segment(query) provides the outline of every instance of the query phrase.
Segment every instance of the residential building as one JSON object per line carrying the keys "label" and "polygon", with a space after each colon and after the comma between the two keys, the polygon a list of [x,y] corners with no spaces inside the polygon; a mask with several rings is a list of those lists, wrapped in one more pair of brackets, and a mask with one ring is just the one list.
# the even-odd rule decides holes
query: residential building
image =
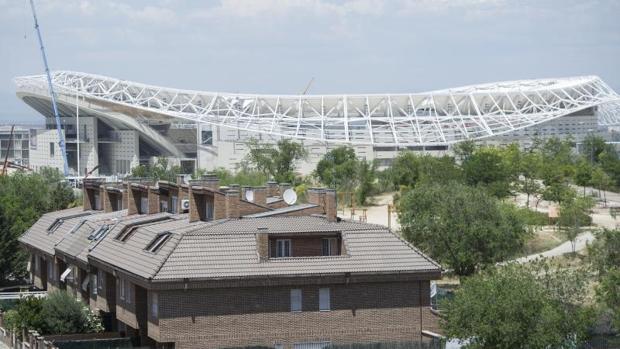
{"label": "residential building", "polygon": [[47,290],[66,289],[102,314],[107,329],[121,332],[134,338],[137,344],[158,348],[214,348],[264,346],[278,348],[317,348],[332,344],[381,342],[414,342],[427,340],[422,331],[437,331],[437,318],[430,311],[430,281],[441,277],[441,266],[383,226],[344,220],[337,217],[336,194],[334,190],[319,188],[308,189],[307,202],[286,204],[281,195],[290,186],[271,182],[263,187],[221,187],[216,177],[206,177],[199,180],[170,182],[130,181],[122,183],[107,183],[98,179],[85,180],[83,190],[84,206],[45,214],[19,240],[31,256],[31,274],[36,286]]}

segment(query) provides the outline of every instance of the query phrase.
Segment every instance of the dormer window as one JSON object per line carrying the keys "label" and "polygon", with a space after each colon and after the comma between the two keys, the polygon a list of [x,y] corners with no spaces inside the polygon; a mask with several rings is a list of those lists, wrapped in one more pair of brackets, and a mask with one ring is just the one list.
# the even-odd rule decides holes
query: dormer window
{"label": "dormer window", "polygon": [[140,198],[140,202],[139,211],[140,214],[144,214],[148,213],[148,195],[147,197],[146,193],[143,193]]}
{"label": "dormer window", "polygon": [[329,237],[331,238],[323,238],[322,241],[322,255],[325,256],[332,256],[339,255],[339,249],[338,238],[334,237]]}
{"label": "dormer window", "polygon": [[277,249],[276,253],[276,257],[280,258],[281,257],[291,257],[292,253],[291,252],[291,239],[278,239],[276,242]]}
{"label": "dormer window", "polygon": [[96,241],[100,240],[106,233],[110,230],[111,226],[107,224],[104,224],[98,229],[93,232],[88,238],[89,240]]}
{"label": "dormer window", "polygon": [[342,239],[340,232],[320,233],[310,232],[308,233],[286,234],[269,234],[268,239],[268,254],[270,258],[305,257],[340,256],[344,254],[341,247]]}
{"label": "dormer window", "polygon": [[116,235],[115,240],[123,242],[126,242],[136,230],[142,226],[158,222],[165,221],[170,219],[170,217],[160,217],[152,219],[143,220],[136,222],[130,223],[124,226],[118,234]]}
{"label": "dormer window", "polygon": [[165,232],[158,234],[145,249],[147,252],[156,253],[159,251],[159,250],[171,236],[173,234],[170,232]]}

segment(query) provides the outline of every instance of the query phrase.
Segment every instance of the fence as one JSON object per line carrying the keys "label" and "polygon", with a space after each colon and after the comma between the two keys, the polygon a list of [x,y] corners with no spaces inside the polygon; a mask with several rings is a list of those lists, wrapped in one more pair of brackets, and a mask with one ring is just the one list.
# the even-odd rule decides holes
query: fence
{"label": "fence", "polygon": [[114,332],[94,333],[63,335],[55,335],[43,336],[35,331],[30,330],[17,333],[5,327],[4,320],[4,313],[0,312],[0,342],[13,349],[108,349],[133,348],[129,338],[121,338],[119,334]]}

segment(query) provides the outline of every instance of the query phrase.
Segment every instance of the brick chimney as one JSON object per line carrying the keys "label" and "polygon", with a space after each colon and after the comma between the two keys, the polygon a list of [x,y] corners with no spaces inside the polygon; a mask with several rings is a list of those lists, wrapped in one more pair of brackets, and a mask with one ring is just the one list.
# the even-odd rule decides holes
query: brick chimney
{"label": "brick chimney", "polygon": [[279,188],[280,197],[281,196],[283,196],[285,191],[288,189],[289,189],[293,186],[289,183],[280,183]]}
{"label": "brick chimney", "polygon": [[260,187],[255,187],[251,189],[254,193],[254,203],[265,206],[267,203],[267,194],[268,190],[267,187],[263,186],[258,186]]}
{"label": "brick chimney", "polygon": [[337,221],[337,197],[335,189],[325,189],[324,194],[324,208],[326,216],[328,221],[333,222]]}
{"label": "brick chimney", "polygon": [[84,179],[82,184],[83,196],[83,210],[101,210],[103,207],[101,193],[101,186],[106,180],[99,178],[92,178],[90,179]]}
{"label": "brick chimney", "polygon": [[205,182],[205,186],[214,190],[219,190],[219,178],[215,175],[206,175],[208,176],[204,176],[201,180],[202,180]]}
{"label": "brick chimney", "polygon": [[256,235],[256,240],[257,252],[260,262],[265,261],[269,259],[269,247],[268,228],[258,228]]}
{"label": "brick chimney", "polygon": [[326,217],[328,221],[333,222],[337,220],[337,207],[336,192],[334,189],[316,188],[311,188],[307,190],[307,199],[308,203],[309,203],[321,206]]}
{"label": "brick chimney", "polygon": [[267,184],[267,196],[270,197],[278,196],[278,186],[277,182],[273,181],[268,181]]}
{"label": "brick chimney", "polygon": [[[150,182],[129,182],[127,186],[127,205],[128,215],[139,214],[148,214],[152,211],[150,207],[152,202],[150,192]],[[143,207],[142,203],[143,198],[146,198],[146,207]],[[157,211],[158,209],[158,202],[157,204]],[[158,200],[153,200],[156,202]]]}
{"label": "brick chimney", "polygon": [[226,218],[240,218],[240,212],[239,207],[240,205],[239,192],[235,190],[229,190],[224,194],[226,195],[225,199],[226,205],[225,203],[226,211]]}

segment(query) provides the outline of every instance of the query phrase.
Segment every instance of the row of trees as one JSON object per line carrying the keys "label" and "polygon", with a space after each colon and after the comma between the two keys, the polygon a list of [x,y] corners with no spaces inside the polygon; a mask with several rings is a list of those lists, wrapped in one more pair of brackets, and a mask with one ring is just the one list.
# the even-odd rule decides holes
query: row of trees
{"label": "row of trees", "polygon": [[[597,318],[611,317],[613,326],[620,332],[620,256],[618,252],[620,245],[620,230],[602,230],[596,232],[596,239],[590,248],[585,266],[571,269],[554,266],[548,262],[540,261],[525,265],[511,264],[490,268],[464,279],[454,298],[446,301],[442,325],[448,337],[467,340],[467,348],[575,348],[589,336]],[[593,283],[597,285],[594,299],[589,299],[589,289]]]}

